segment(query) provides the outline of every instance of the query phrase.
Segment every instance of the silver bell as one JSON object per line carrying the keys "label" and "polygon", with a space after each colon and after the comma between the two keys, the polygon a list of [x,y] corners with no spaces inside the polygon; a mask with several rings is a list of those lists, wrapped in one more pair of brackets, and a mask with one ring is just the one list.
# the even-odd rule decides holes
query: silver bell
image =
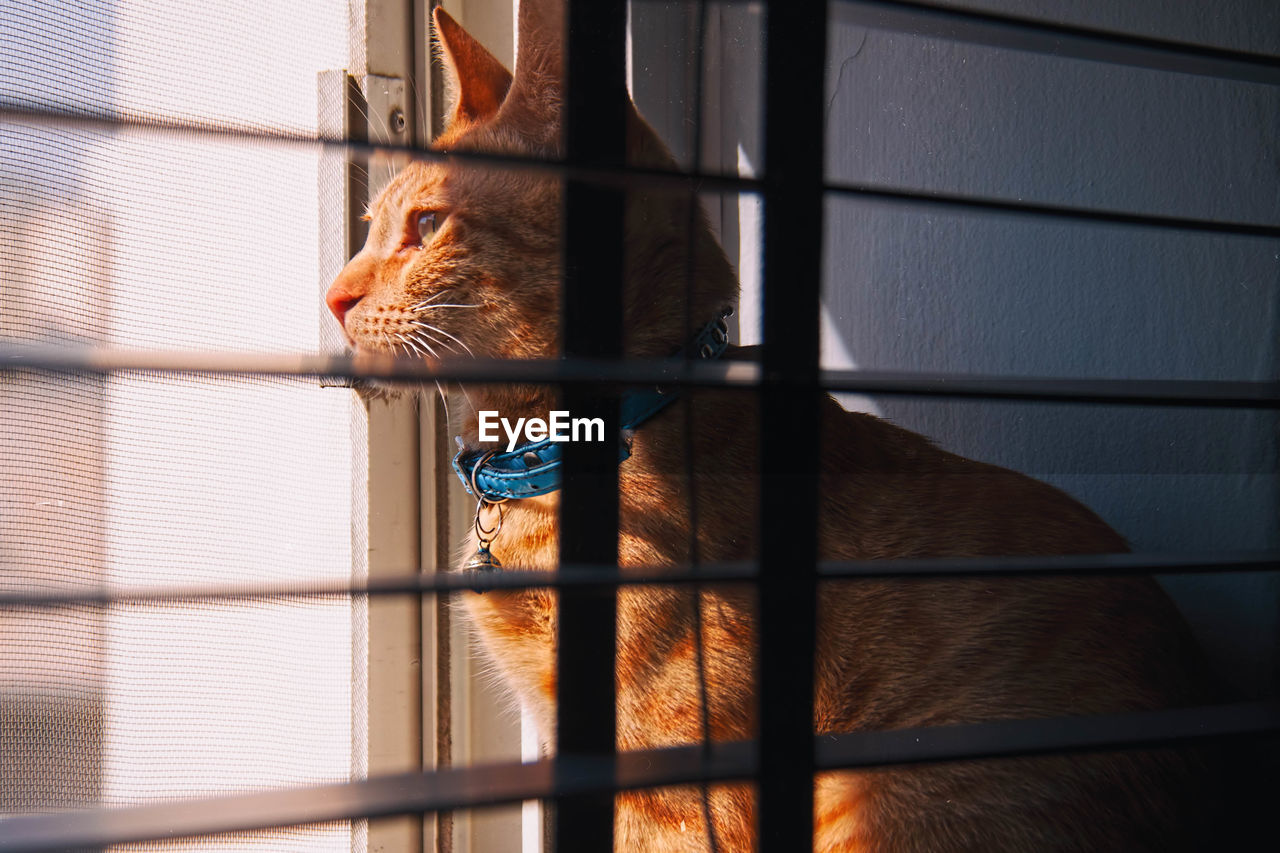
{"label": "silver bell", "polygon": [[487,546],[482,544],[477,551],[468,561],[463,568],[466,570],[489,571],[501,570],[502,566],[500,562],[491,552]]}

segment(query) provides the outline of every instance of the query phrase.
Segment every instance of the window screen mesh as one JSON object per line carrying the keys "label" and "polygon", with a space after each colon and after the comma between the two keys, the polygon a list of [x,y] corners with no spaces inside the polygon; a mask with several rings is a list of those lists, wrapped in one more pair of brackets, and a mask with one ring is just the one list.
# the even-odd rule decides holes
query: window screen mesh
{"label": "window screen mesh", "polygon": [[[350,392],[304,380],[119,373],[106,378],[10,372],[0,376],[0,586],[23,591],[77,584],[160,585],[345,578],[360,567],[362,532],[351,525],[364,426]],[[362,617],[347,600],[226,602],[0,611],[0,813],[25,813],[344,780],[364,769],[352,734],[361,724],[361,667],[353,654],[353,632]],[[80,342],[133,348],[315,351],[326,339],[321,315],[322,252],[342,236],[318,233],[322,165],[319,151],[126,128],[107,130],[9,121],[0,124],[0,333],[6,342]],[[316,72],[347,65],[346,2],[148,2],[0,3],[0,102],[9,107],[48,107],[290,133],[316,131]],[[338,824],[152,845],[145,849],[347,850],[353,845],[352,827]]]}

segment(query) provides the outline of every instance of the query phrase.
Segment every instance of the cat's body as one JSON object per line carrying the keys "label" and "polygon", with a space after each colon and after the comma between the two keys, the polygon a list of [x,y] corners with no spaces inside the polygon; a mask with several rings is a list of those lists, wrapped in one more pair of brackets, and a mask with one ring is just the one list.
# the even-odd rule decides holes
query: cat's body
{"label": "cat's body", "polygon": [[[1171,604],[1150,579],[1002,579],[992,580],[861,580],[824,583],[820,586],[815,730],[837,732],[1108,712],[1193,704],[1205,699],[1191,640]],[[552,357],[559,351],[560,185],[552,175],[416,163],[399,176],[373,205],[370,241],[334,284],[328,301],[358,347],[370,350],[457,348],[502,358]],[[1191,844],[1186,817],[1195,810],[1192,763],[1169,750],[961,763],[822,775],[816,785],[815,845],[821,851],[1009,851],[1178,850]],[[1054,554],[1122,551],[1123,541],[1091,512],[1047,484],[938,450],[927,440],[875,418],[846,412],[828,398],[823,408],[819,548],[821,559]],[[692,561],[748,561],[758,554],[757,411],[751,397],[727,391],[687,395],[633,433],[630,458],[620,465],[619,557],[622,568],[684,567]],[[722,741],[756,736],[754,593],[749,585],[704,586],[698,615],[688,587],[628,587],[618,597],[618,749],[631,750],[700,742],[704,736],[698,656],[709,699],[709,736]],[[667,356],[735,299],[737,282],[699,213],[690,263],[688,198],[651,192],[628,196],[625,350],[631,356]],[[521,52],[515,80],[446,16],[436,21],[461,89],[452,123],[436,148],[559,156],[559,10],[554,3],[526,0],[521,7]],[[469,595],[465,604],[488,655],[548,738],[555,728],[555,594],[533,590]],[[753,848],[754,797],[747,785],[712,785],[708,808],[698,787],[623,794],[617,799],[617,850],[698,851],[714,848],[703,814],[712,814],[715,850]],[[507,570],[555,569],[557,561],[557,496],[511,500],[493,550]],[[498,410],[504,417],[545,416],[555,399],[545,388],[473,387],[463,440],[478,448],[476,409]],[[633,111],[628,132],[632,162],[668,167],[670,156]],[[695,280],[686,311],[684,288],[689,269]],[[690,502],[696,504],[697,536],[690,536]]]}
{"label": "cat's body", "polygon": [[[820,589],[815,724],[817,732],[842,732],[1190,705],[1206,698],[1182,667],[1195,652],[1171,605],[1150,580],[999,580],[865,580],[824,583]],[[1181,811],[1189,767],[1168,753],[959,764],[871,774],[827,774],[817,786],[817,849],[861,851],[1178,850],[1190,843]],[[939,451],[917,435],[828,403],[823,412],[824,471],[818,548],[823,559],[999,554],[1052,554],[1123,550],[1123,542],[1089,511],[1058,491],[1026,477]],[[722,741],[755,736],[754,597],[747,587],[719,586],[702,593],[701,644],[694,641],[693,594],[684,588],[624,588],[619,595],[619,749],[641,749],[699,742],[703,736],[696,658],[700,644],[708,683],[711,737]],[[620,469],[620,561],[623,567],[680,566],[689,562],[688,495],[682,469],[684,413],[677,408],[634,434],[631,459]],[[466,603],[493,660],[546,733],[554,729],[554,602],[549,592],[477,595]],[[755,430],[702,432],[696,450],[700,559],[738,561],[756,555],[757,491],[751,459]],[[617,850],[706,850],[700,793],[690,789],[620,798]],[[539,507],[511,506],[496,549],[504,564],[551,570],[556,564],[555,499],[539,499]],[[719,850],[750,850],[752,813],[746,789],[717,791]],[[694,400],[695,423],[751,424],[755,415],[743,397],[723,393]]]}

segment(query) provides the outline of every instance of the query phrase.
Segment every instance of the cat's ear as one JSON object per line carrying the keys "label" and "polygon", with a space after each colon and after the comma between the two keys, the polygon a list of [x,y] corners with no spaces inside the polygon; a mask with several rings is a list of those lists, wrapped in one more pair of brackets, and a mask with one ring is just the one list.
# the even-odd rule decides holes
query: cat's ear
{"label": "cat's ear", "polygon": [[456,81],[456,101],[450,122],[468,122],[484,120],[496,114],[505,99],[513,79],[511,73],[482,45],[468,33],[441,7],[437,6],[434,12],[434,20],[438,39],[443,48],[446,62]]}
{"label": "cat's ear", "polygon": [[521,83],[549,82],[553,81],[558,85],[562,79],[563,58],[567,24],[566,0],[520,0],[518,16],[517,67],[516,77]]}
{"label": "cat's ear", "polygon": [[557,137],[560,124],[564,46],[566,31],[566,0],[519,0],[516,71],[510,95],[503,106],[503,115],[498,121],[507,120],[519,127],[526,138],[539,137],[546,139]]}

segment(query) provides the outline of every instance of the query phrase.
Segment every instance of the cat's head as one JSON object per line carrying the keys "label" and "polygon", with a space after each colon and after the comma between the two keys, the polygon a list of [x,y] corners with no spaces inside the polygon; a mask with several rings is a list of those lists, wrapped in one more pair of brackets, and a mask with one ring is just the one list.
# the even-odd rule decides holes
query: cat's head
{"label": "cat's head", "polygon": [[[505,358],[549,358],[559,354],[563,180],[553,172],[459,161],[415,162],[403,170],[372,202],[367,243],[335,279],[325,299],[357,349],[434,357],[469,355]],[[519,52],[515,77],[442,9],[436,8],[435,26],[452,81],[453,107],[449,124],[431,148],[443,152],[482,152],[551,160],[562,159],[563,0],[523,0],[520,7]],[[689,191],[629,191],[627,200],[624,347],[630,355],[665,356],[736,298],[736,281]],[[628,162],[649,167],[675,168],[669,153],[628,102]],[[686,301],[686,284],[691,271],[696,282]]]}

